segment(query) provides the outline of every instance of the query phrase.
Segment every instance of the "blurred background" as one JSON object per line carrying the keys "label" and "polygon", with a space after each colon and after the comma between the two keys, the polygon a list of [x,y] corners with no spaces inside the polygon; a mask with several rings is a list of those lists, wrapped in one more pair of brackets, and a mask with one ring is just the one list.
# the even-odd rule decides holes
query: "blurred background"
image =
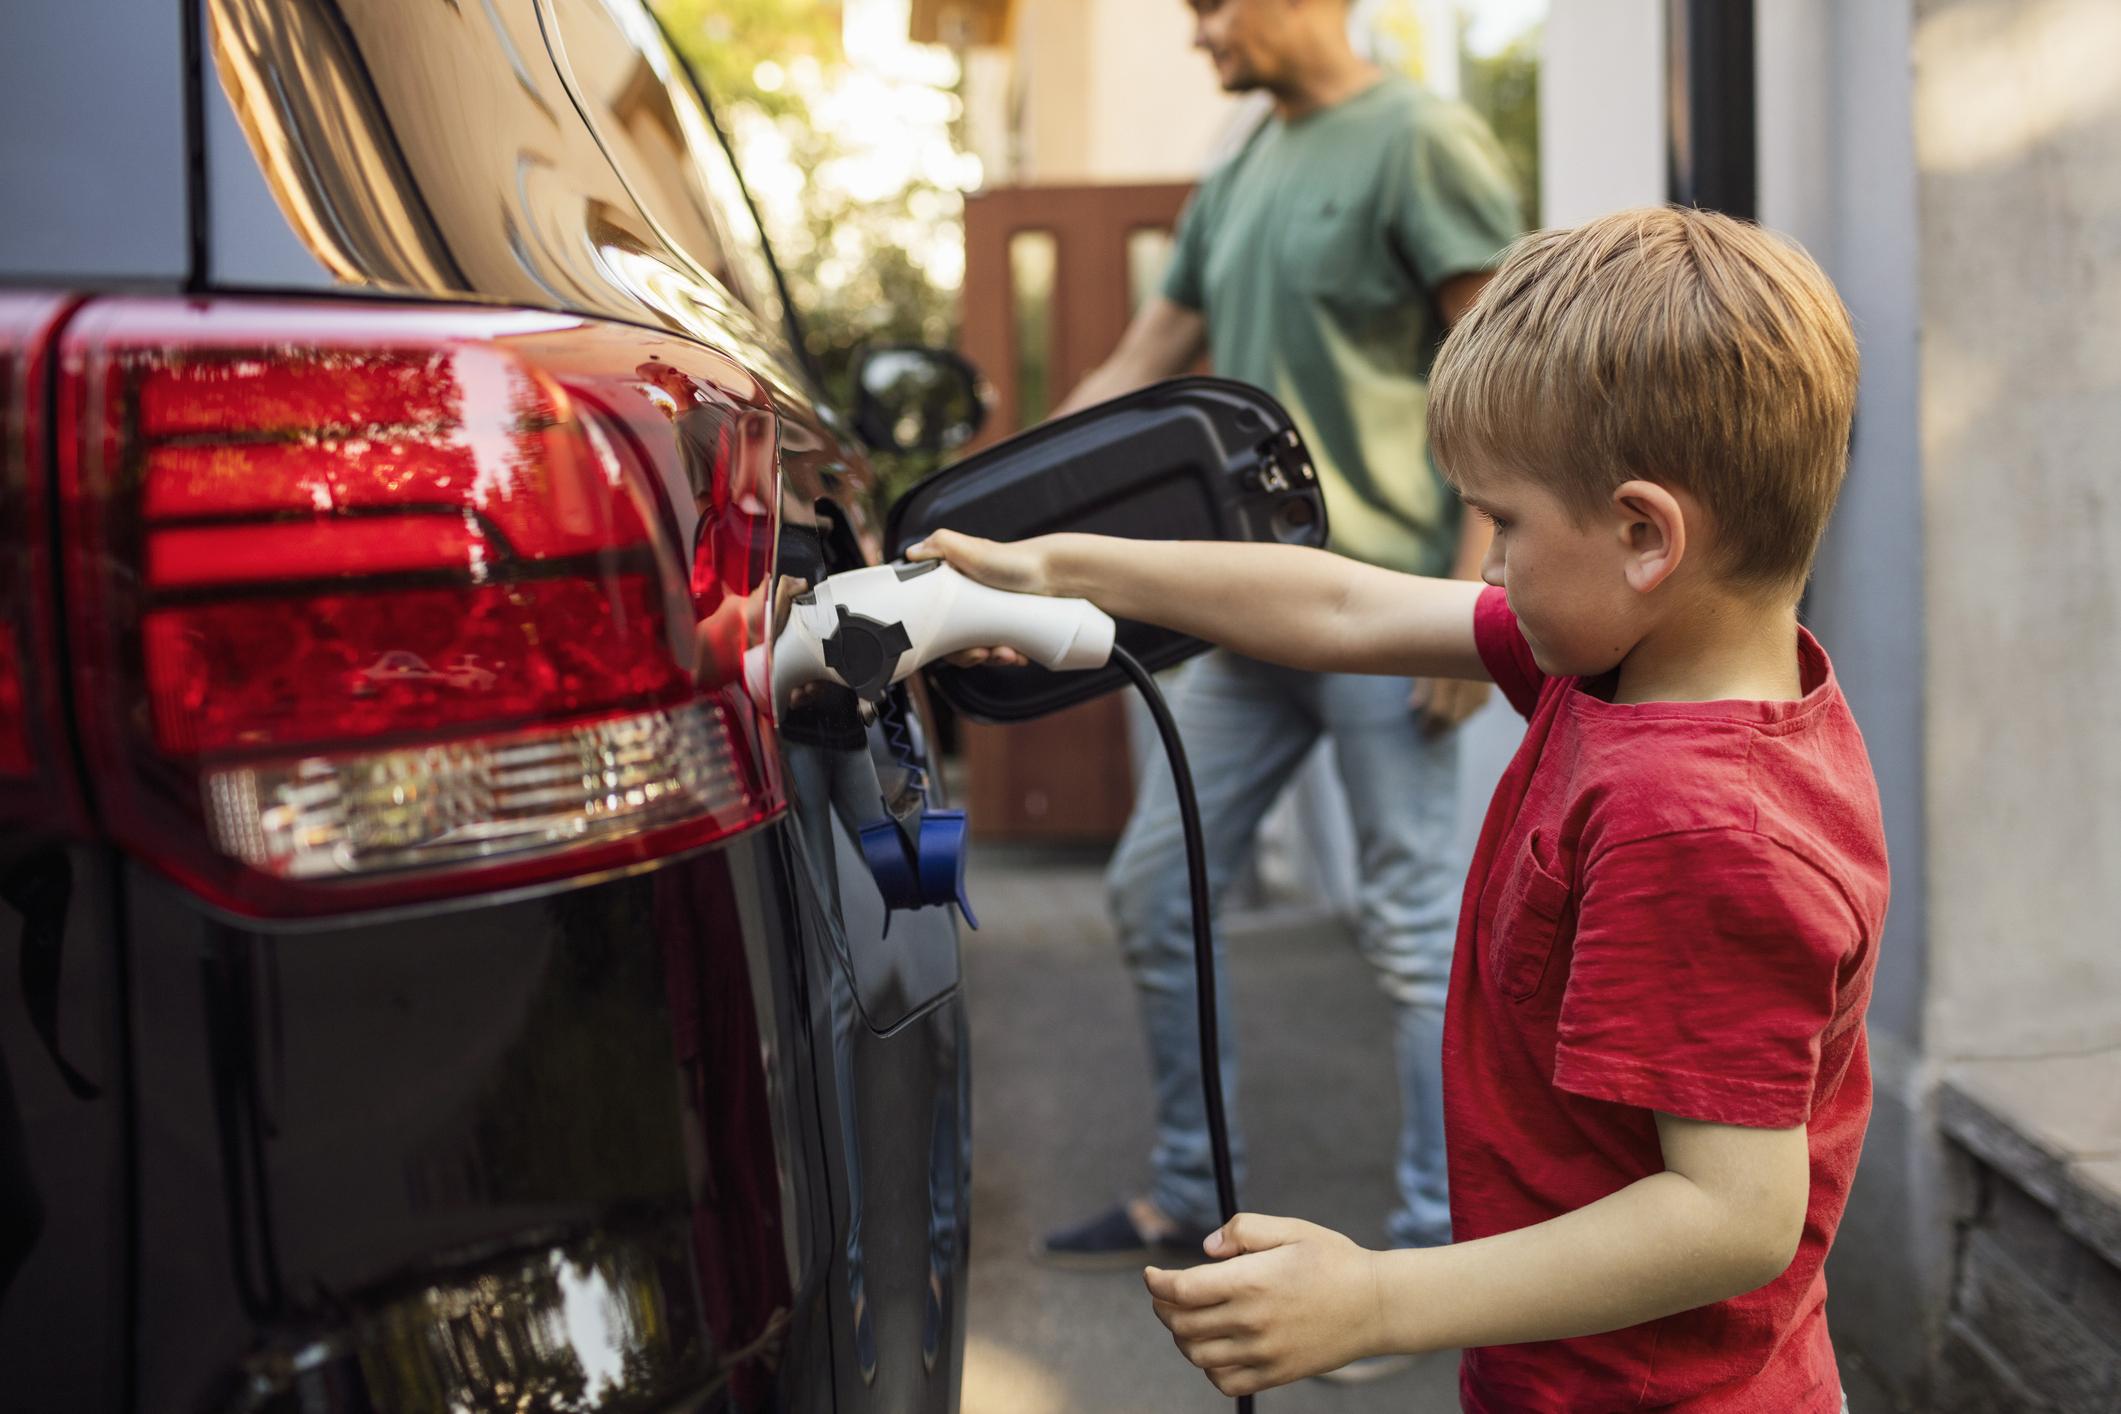
{"label": "blurred background", "polygon": [[[1895,871],[1894,901],[1870,1016],[1877,1110],[1831,1272],[1832,1321],[1860,1408],[2110,1411],[2121,1407],[2121,721],[2121,338],[2121,3],[2081,0],[1363,0],[1350,21],[1370,54],[1480,110],[1515,161],[1532,222],[1566,225],[1617,207],[1682,199],[1754,217],[1799,238],[1833,275],[1856,320],[1865,364],[1850,479],[1804,610],[1835,658],[1877,765]],[[850,357],[864,342],[954,343],[996,390],[986,442],[1036,421],[1100,358],[1160,273],[1171,226],[1192,184],[1263,112],[1218,92],[1177,0],[660,0],[656,7],[707,80],[809,323],[809,346],[843,405]],[[1096,871],[1132,796],[1126,718],[1110,700],[998,737],[967,725],[953,739],[997,915],[1036,919],[972,939],[980,1135],[970,1409],[1212,1407],[1214,1400],[1125,1299],[1029,1268],[1021,1243],[1090,1180],[1085,1152],[1138,1153],[1140,1132],[1083,1135],[1067,1086],[1140,1087],[1132,1008],[1104,926]],[[1346,907],[1347,839],[1326,773],[1311,770],[1275,813],[1232,922],[1235,985],[1272,1076],[1245,1096],[1260,1162],[1253,1198],[1360,1225],[1384,1206],[1383,1144],[1329,1129],[1295,1155],[1306,1106],[1389,1113],[1388,1068],[1320,1054],[1383,1043],[1382,1008],[1336,926]],[[1289,1396],[1281,1408],[1455,1407],[1447,1383],[1426,1373],[1393,1390]],[[1493,709],[1470,725],[1469,815],[1514,743],[1515,721]],[[933,468],[904,458],[883,467],[893,489]],[[1032,1018],[1069,1032],[1046,1047]]]}

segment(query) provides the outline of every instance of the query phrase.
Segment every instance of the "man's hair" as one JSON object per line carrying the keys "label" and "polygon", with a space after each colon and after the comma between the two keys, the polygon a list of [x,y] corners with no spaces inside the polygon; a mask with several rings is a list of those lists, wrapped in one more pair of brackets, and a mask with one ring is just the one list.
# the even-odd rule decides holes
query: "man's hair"
{"label": "man's hair", "polygon": [[1571,229],[1539,231],[1517,241],[1471,309],[1450,332],[1433,369],[1430,392],[1431,445],[1444,476],[1484,469],[1530,476],[1582,517],[1606,504],[1617,485],[1636,477],[1692,493],[1714,519],[1721,575],[1736,585],[1781,591],[1804,583],[1844,476],[1857,378],[1857,348],[1847,313],[1829,279],[1796,243],[1735,219],[1687,207],[1624,210]]}

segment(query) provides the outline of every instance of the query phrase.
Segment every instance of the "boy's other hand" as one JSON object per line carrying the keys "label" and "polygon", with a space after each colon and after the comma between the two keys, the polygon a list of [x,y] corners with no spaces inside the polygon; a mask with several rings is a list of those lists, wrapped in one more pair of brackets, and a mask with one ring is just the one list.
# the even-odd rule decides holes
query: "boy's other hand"
{"label": "boy's other hand", "polygon": [[1426,678],[1415,681],[1408,705],[1420,717],[1425,735],[1440,736],[1464,722],[1485,704],[1491,691],[1491,684],[1480,680],[1453,678]]}
{"label": "boy's other hand", "polygon": [[1243,1213],[1205,1240],[1204,1250],[1219,1263],[1180,1271],[1146,1268],[1145,1277],[1157,1313],[1182,1353],[1226,1396],[1252,1393],[1326,1371],[1375,1352],[1383,1324],[1375,1254],[1335,1231],[1304,1221]]}

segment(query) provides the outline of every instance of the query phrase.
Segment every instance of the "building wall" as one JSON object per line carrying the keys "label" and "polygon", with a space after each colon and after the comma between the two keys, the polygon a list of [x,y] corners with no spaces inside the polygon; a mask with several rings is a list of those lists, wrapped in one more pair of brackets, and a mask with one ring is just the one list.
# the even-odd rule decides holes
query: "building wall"
{"label": "building wall", "polygon": [[1916,0],[1914,42],[1922,320],[1921,431],[1927,535],[1931,982],[1926,1023],[1938,1049],[1957,1057],[2041,1055],[2121,1045],[2121,731],[2121,373],[2121,7],[2108,0],[2053,0],[2008,6],[1988,0]]}
{"label": "building wall", "polygon": [[1206,58],[1193,50],[1191,10],[1180,0],[1020,0],[1015,53],[1023,138],[1020,165],[1006,179],[1015,184],[1050,184],[1190,180],[1196,177],[1231,109]]}
{"label": "building wall", "polygon": [[1571,225],[1615,209],[1663,202],[1666,192],[1662,6],[1642,0],[1573,0],[1550,7],[1544,24],[1540,81],[1540,208],[1548,225]]}

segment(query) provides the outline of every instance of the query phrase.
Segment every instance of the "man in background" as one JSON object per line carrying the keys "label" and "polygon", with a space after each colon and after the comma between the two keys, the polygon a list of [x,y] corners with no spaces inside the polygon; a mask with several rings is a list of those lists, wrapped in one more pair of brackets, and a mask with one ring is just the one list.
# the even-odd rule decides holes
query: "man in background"
{"label": "man in background", "polygon": [[[1426,374],[1446,328],[1468,308],[1520,223],[1506,160],[1478,117],[1359,57],[1348,39],[1348,0],[1191,0],[1197,36],[1227,92],[1266,91],[1273,111],[1233,157],[1206,177],[1181,221],[1161,294],[1143,307],[1110,357],[1057,410],[1063,414],[1191,369],[1206,352],[1214,373],[1264,386],[1288,407],[1312,452],[1327,500],[1332,550],[1399,571],[1477,579],[1486,539],[1435,474],[1426,451]],[[1263,814],[1322,733],[1330,740],[1359,846],[1358,941],[1394,1005],[1402,1108],[1391,1242],[1412,1247],[1449,1241],[1439,1063],[1443,1011],[1460,883],[1452,843],[1457,812],[1458,725],[1485,700],[1486,684],[1301,674],[1216,651],[1188,667],[1174,706],[1194,768],[1216,895],[1242,866]],[[1162,764],[1147,772],[1107,880],[1120,939],[1139,988],[1155,1074],[1157,1133],[1150,1190],[1040,1242],[1041,1255],[1069,1264],[1128,1264],[1190,1251],[1219,1223],[1200,1084],[1185,859],[1171,774]],[[1236,1150],[1233,1033],[1224,1026]]]}

